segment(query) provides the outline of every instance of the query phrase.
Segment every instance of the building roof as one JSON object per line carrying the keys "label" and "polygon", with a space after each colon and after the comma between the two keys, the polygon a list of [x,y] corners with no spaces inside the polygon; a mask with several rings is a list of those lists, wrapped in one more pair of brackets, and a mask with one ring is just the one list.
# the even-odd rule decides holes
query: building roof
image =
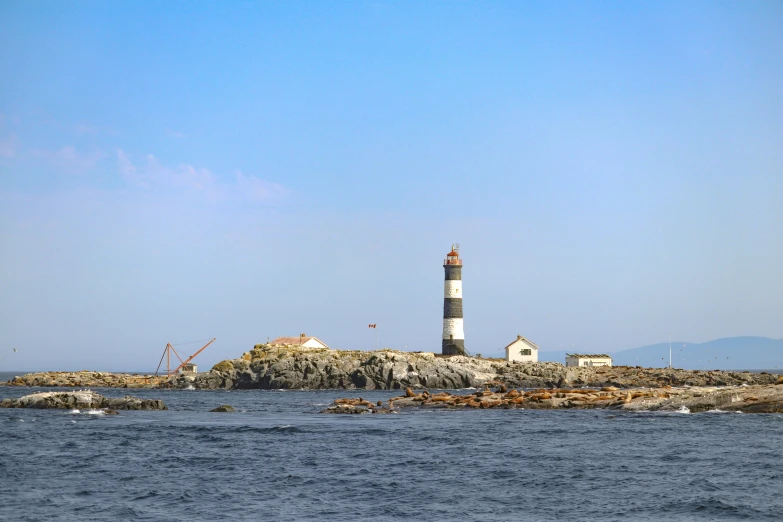
{"label": "building roof", "polygon": [[539,349],[539,347],[533,342],[518,334],[517,339],[516,339],[511,343],[504,348],[507,349],[509,348],[514,344],[519,341],[524,341],[526,342],[537,349]]}
{"label": "building roof", "polygon": [[567,352],[566,357],[583,358],[607,358],[612,359],[611,355],[605,354],[568,354]]}
{"label": "building roof", "polygon": [[310,340],[315,340],[326,347],[327,345],[314,336],[310,336],[300,337],[280,337],[273,340],[267,344],[274,345],[300,345],[305,343]]}

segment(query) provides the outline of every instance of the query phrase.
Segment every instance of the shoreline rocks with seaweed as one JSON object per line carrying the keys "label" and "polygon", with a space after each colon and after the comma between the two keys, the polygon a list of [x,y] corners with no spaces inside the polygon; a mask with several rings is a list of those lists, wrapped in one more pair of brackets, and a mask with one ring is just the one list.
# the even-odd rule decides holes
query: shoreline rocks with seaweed
{"label": "shoreline rocks with seaweed", "polygon": [[427,391],[416,393],[410,388],[406,389],[404,395],[392,398],[385,402],[372,403],[361,398],[339,398],[320,413],[339,414],[392,413],[407,409],[607,409],[630,411],[678,411],[692,413],[707,411],[717,411],[751,413],[783,413],[783,377],[774,384],[747,386],[712,387],[670,387],[639,389],[620,389],[616,387],[603,387],[599,389],[542,389],[530,390],[508,389],[503,385],[494,390],[488,388],[471,393],[453,394],[447,392],[431,393]]}

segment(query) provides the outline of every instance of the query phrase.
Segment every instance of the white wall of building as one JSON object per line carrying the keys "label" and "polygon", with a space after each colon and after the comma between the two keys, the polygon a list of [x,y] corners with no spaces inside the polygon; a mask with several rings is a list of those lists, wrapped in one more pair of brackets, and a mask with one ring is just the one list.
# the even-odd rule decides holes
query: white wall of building
{"label": "white wall of building", "polygon": [[538,362],[538,347],[523,338],[520,338],[515,341],[506,347],[506,360],[512,362]]}
{"label": "white wall of building", "polygon": [[576,357],[570,356],[566,358],[566,367],[585,366],[612,366],[612,361],[611,357]]}
{"label": "white wall of building", "polygon": [[329,347],[319,341],[316,339],[312,338],[305,342],[306,343],[301,344],[302,347],[311,348],[327,348]]}

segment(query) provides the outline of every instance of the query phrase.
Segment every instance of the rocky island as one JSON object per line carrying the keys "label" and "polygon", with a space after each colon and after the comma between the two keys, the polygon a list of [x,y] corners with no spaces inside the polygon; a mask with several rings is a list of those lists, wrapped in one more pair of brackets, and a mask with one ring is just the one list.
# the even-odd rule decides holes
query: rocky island
{"label": "rocky island", "polygon": [[219,362],[210,371],[194,374],[179,374],[171,377],[100,372],[42,372],[16,377],[5,384],[11,386],[203,389],[289,389],[402,390],[409,387],[413,389],[457,389],[504,385],[509,388],[562,388],[601,387],[634,388],[673,386],[730,386],[774,384],[778,377],[772,374],[731,371],[702,371],[621,366],[609,367],[569,367],[553,362],[525,363],[465,356],[443,357],[432,353],[406,352],[392,350],[354,351],[259,344],[238,358]]}
{"label": "rocky island", "polygon": [[700,371],[630,367],[568,367],[554,362],[526,363],[508,362],[504,360],[462,356],[441,357],[431,353],[404,352],[392,350],[366,351],[351,351],[273,346],[260,344],[239,358],[218,363],[210,371],[193,375],[181,375],[164,384],[176,388],[215,389],[345,389],[389,390],[410,388],[417,389],[457,389],[479,387],[488,383],[523,388],[599,387],[612,386],[623,388],[674,386],[713,386],[771,384],[777,380],[777,376],[766,373],[719,371]]}

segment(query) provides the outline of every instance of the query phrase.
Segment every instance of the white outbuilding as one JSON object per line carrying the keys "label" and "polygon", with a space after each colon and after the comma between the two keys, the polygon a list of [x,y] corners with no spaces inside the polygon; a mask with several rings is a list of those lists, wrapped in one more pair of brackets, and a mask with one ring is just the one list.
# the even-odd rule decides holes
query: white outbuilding
{"label": "white outbuilding", "polygon": [[182,364],[179,370],[179,373],[184,374],[191,374],[198,373],[198,368],[196,364],[192,363],[184,363],[186,364]]}
{"label": "white outbuilding", "polygon": [[317,338],[312,336],[307,336],[303,333],[298,337],[279,337],[267,343],[272,346],[291,347],[294,347],[328,349],[328,346]]}
{"label": "white outbuilding", "polygon": [[612,366],[612,357],[606,354],[566,354],[566,367],[581,366]]}
{"label": "white outbuilding", "polygon": [[506,360],[512,362],[538,362],[538,355],[539,347],[531,341],[520,335],[517,335],[517,339],[505,347],[506,355]]}

